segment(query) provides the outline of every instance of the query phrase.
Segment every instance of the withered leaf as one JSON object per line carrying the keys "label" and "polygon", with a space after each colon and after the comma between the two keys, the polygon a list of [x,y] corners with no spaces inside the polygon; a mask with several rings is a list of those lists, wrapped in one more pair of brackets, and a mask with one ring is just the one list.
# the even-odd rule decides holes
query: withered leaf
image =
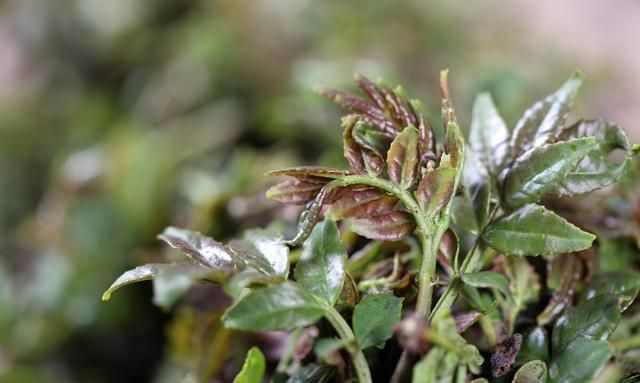
{"label": "withered leaf", "polygon": [[504,375],[508,372],[515,361],[518,353],[522,344],[522,334],[516,333],[497,345],[494,352],[491,357],[492,373],[493,377],[499,377]]}

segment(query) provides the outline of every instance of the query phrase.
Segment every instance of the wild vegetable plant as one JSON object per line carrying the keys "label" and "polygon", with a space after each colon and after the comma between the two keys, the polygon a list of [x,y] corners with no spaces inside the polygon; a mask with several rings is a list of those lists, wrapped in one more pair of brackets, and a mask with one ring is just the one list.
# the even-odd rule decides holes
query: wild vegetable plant
{"label": "wild vegetable plant", "polygon": [[193,282],[221,284],[234,301],[221,318],[227,328],[246,332],[289,331],[289,343],[275,367],[256,346],[249,351],[235,382],[319,382],[333,381],[382,382],[465,382],[469,381],[558,382],[614,381],[640,371],[634,357],[623,353],[640,345],[636,339],[621,347],[607,340],[626,311],[639,318],[630,307],[640,288],[640,273],[633,270],[637,263],[637,248],[630,261],[617,268],[597,261],[606,241],[592,248],[596,236],[585,229],[593,225],[561,211],[569,199],[612,185],[626,173],[640,147],[631,145],[623,129],[604,120],[580,120],[568,124],[570,109],[583,77],[577,72],[555,92],[529,108],[510,132],[488,93],[475,99],[468,141],[463,137],[447,85],[447,71],[441,72],[443,134],[440,140],[418,101],[408,99],[401,88],[392,89],[357,75],[355,80],[366,97],[330,89],[319,89],[320,93],[349,111],[342,119],[344,156],[351,168],[291,167],[267,173],[284,179],[266,192],[270,199],[303,206],[294,238],[287,240],[274,228],[248,230],[243,237],[223,244],[199,233],[169,226],[158,238],[187,255],[185,262],[143,265],[125,273],[104,293],[103,299],[125,284],[153,278],[156,303],[170,307]]}

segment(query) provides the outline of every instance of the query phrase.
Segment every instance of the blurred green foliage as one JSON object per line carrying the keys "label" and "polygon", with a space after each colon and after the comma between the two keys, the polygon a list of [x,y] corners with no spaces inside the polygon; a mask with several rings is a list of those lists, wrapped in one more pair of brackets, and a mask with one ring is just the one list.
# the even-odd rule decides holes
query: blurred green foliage
{"label": "blurred green foliage", "polygon": [[[508,18],[479,5],[448,3],[444,1],[372,2],[250,1],[88,0],[10,0],[0,4],[0,382],[103,382],[178,381],[171,364],[189,359],[189,344],[180,328],[213,326],[204,313],[185,311],[175,317],[189,319],[171,326],[167,335],[179,349],[164,353],[166,316],[151,306],[148,286],[124,289],[119,298],[101,305],[100,295],[118,273],[132,266],[162,257],[154,235],[170,223],[193,228],[223,240],[246,227],[266,223],[274,216],[291,221],[296,214],[264,200],[265,170],[300,163],[341,164],[339,112],[310,90],[317,84],[346,88],[354,71],[407,84],[415,95],[426,101],[428,111],[438,106],[436,87],[438,69],[450,66],[456,95],[467,95],[457,101],[464,126],[469,119],[471,98],[479,91],[490,91],[511,126],[530,97],[521,89],[541,90],[565,77],[573,69],[567,59],[553,50],[541,67],[527,61],[527,53],[517,45],[517,28]],[[225,348],[226,339],[209,346],[214,356]],[[219,366],[204,366],[206,377]],[[168,354],[174,362],[160,365]]]}

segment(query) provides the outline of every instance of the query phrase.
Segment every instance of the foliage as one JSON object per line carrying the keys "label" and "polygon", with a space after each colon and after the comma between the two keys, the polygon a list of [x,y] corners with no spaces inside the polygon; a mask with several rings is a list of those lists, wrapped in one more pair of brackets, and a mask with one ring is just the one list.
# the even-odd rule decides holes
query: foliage
{"label": "foliage", "polygon": [[[634,270],[635,259],[615,270],[599,270],[594,264],[602,249],[592,231],[607,239],[597,217],[588,220],[586,211],[561,209],[585,194],[615,183],[624,175],[637,151],[618,125],[598,120],[568,124],[569,113],[583,76],[577,72],[555,92],[529,108],[510,134],[488,93],[479,95],[475,102],[468,144],[464,141],[447,82],[447,70],[440,73],[442,134],[440,138],[418,101],[409,99],[402,90],[356,75],[355,79],[364,96],[323,88],[317,91],[350,112],[342,119],[344,156],[351,167],[347,170],[317,166],[284,168],[267,173],[281,180],[266,193],[273,200],[302,206],[293,238],[287,241],[277,229],[250,229],[239,239],[223,244],[199,233],[170,227],[158,237],[186,255],[189,261],[141,266],[124,274],[104,293],[105,300],[121,285],[154,278],[157,303],[169,304],[192,282],[221,284],[234,301],[221,318],[226,328],[251,332],[290,331],[289,342],[272,377],[274,381],[303,382],[331,380],[441,382],[489,378],[518,382],[582,382],[614,375],[631,375],[639,371],[630,351],[638,344],[609,342],[627,312],[634,313],[632,303],[640,288],[640,273]],[[252,349],[236,381],[258,381],[265,367],[261,352]],[[621,162],[608,159],[614,148],[621,151]],[[348,251],[358,245],[362,252]]]}

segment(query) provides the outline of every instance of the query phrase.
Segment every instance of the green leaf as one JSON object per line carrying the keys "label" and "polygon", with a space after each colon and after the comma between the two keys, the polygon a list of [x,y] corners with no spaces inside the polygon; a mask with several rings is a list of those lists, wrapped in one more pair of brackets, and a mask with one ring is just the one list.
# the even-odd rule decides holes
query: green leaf
{"label": "green leaf", "polygon": [[552,255],[567,252],[573,252],[583,250],[591,246],[595,236],[581,230],[553,212],[541,206],[531,204],[523,207],[497,220],[488,226],[483,238],[494,249],[507,255]]}
{"label": "green leaf", "polygon": [[504,166],[506,160],[509,154],[509,140],[510,136],[508,128],[496,108],[490,94],[486,93],[482,93],[476,97],[472,113],[472,120],[469,135],[469,145],[474,152],[478,155],[480,161],[486,168],[493,179],[497,178]]}
{"label": "green leaf", "polygon": [[308,291],[324,299],[333,306],[337,300],[343,287],[345,279],[345,266],[347,255],[345,248],[341,241],[339,232],[336,223],[330,220],[325,220],[314,227],[310,237],[303,244],[302,256],[296,266],[294,275],[299,284]]}
{"label": "green leaf", "polygon": [[543,361],[539,360],[532,360],[521,367],[516,373],[513,378],[512,383],[542,383],[546,382],[547,370],[547,366]]}
{"label": "green leaf", "polygon": [[192,259],[196,263],[202,266],[220,271],[226,273],[231,273],[245,267],[244,262],[234,257],[232,252],[222,244],[198,232],[172,227],[168,227],[157,237],[166,242],[172,247],[181,251]]}
{"label": "green leaf", "polygon": [[506,205],[513,208],[529,203],[536,202],[547,193],[552,192],[575,167],[584,156],[597,146],[596,140],[592,137],[574,139],[570,141],[562,142],[535,147],[518,158],[513,165],[505,181],[503,199]]}
{"label": "green leaf", "polygon": [[266,275],[287,277],[289,266],[288,254],[289,250],[281,236],[268,229],[252,229],[244,232],[242,239],[231,241],[227,246],[232,250],[236,257],[244,260],[246,265]]}
{"label": "green leaf", "polygon": [[537,299],[540,291],[540,285],[539,276],[534,269],[525,258],[519,257],[505,257],[502,264],[505,274],[510,282],[509,287],[514,304],[508,307],[509,315],[509,321],[514,324],[518,314],[529,302]]}
{"label": "green leaf", "polygon": [[463,282],[474,287],[483,288],[494,288],[500,291],[506,297],[510,296],[508,279],[503,275],[499,273],[490,271],[481,271],[472,273],[462,274],[461,278]]}
{"label": "green leaf", "polygon": [[417,363],[415,365],[413,369],[413,374],[412,383],[435,383],[439,367],[445,354],[444,350],[438,347],[434,347]]}
{"label": "green leaf", "polygon": [[382,343],[392,336],[393,328],[400,320],[403,299],[388,293],[383,294],[367,295],[355,306],[353,316],[353,327],[356,338],[361,349],[365,349]]}
{"label": "green leaf", "polygon": [[595,276],[585,287],[581,295],[582,299],[587,300],[592,299],[597,296],[611,294],[618,297],[623,311],[626,310],[636,297],[640,288],[640,273],[630,270],[607,273],[603,273]]}
{"label": "green leaf", "polygon": [[416,192],[416,196],[420,206],[424,211],[426,216],[432,216],[438,213],[447,206],[453,197],[457,173],[456,169],[449,166],[441,166],[435,169],[429,169],[420,182]]}
{"label": "green leaf", "polygon": [[275,284],[267,287],[254,290],[241,298],[224,313],[223,320],[226,327],[242,330],[253,331],[288,331],[314,323],[324,315],[324,306],[318,299],[294,283],[289,281],[279,284]]}
{"label": "green leaf", "polygon": [[160,269],[157,275],[153,280],[153,288],[154,292],[153,299],[154,304],[165,309],[169,309],[178,299],[182,297],[193,284],[199,281],[206,279],[209,274],[206,269],[200,267],[190,268],[166,268]]}
{"label": "green leaf", "polygon": [[307,239],[319,218],[325,201],[326,194],[326,189],[322,189],[313,200],[308,201],[301,213],[298,220],[298,225],[297,232],[294,238],[283,243],[292,246],[296,246],[302,243]]}
{"label": "green leaf", "polygon": [[356,143],[362,148],[362,152],[365,165],[366,168],[375,174],[379,174],[382,170],[384,166],[384,156],[387,152],[391,141],[388,134],[382,132],[375,127],[365,122],[360,120],[355,125],[352,132],[352,136]]}
{"label": "green leaf", "polygon": [[524,115],[517,124],[512,135],[511,144],[512,156],[513,160],[523,153],[536,146],[540,146],[553,141],[555,137],[559,134],[567,118],[577,92],[582,83],[582,76],[580,72],[576,72],[560,89],[543,100],[539,101],[526,111]]}
{"label": "green leaf", "polygon": [[620,311],[617,298],[613,295],[600,295],[570,308],[555,322],[552,334],[552,346],[555,353],[559,352],[569,345],[575,338],[584,338],[594,340],[606,340],[617,326],[620,320]]}
{"label": "green leaf", "polygon": [[549,383],[575,383],[590,382],[606,364],[612,355],[612,351],[606,341],[598,341],[585,338],[578,338],[565,347],[559,354],[555,355],[549,366],[548,373]]}
{"label": "green leaf", "polygon": [[254,346],[248,352],[241,370],[235,378],[233,383],[259,383],[262,381],[266,367],[266,362],[263,354],[260,349]]}
{"label": "green leaf", "polygon": [[[582,194],[596,190],[616,182],[630,168],[632,155],[628,138],[626,134],[618,125],[601,120],[587,120],[576,123],[562,132],[561,138],[566,139],[591,136],[596,137],[597,145],[566,177],[556,188],[552,193],[558,196],[570,196]],[[607,155],[616,149],[623,149],[626,153],[626,157],[618,164],[606,159]]]}
{"label": "green leaf", "polygon": [[395,210],[385,214],[373,216],[365,218],[357,219],[351,221],[351,229],[356,233],[362,236],[373,240],[392,241],[397,241],[405,237],[413,232],[415,228],[415,222],[411,215],[406,212],[399,210]]}
{"label": "green leaf", "polygon": [[395,183],[401,186],[402,189],[410,189],[416,181],[419,173],[419,164],[420,160],[418,144],[419,138],[418,131],[412,126],[407,126],[394,140],[391,144],[386,157],[389,179]]}
{"label": "green leaf", "polygon": [[541,326],[537,326],[527,333],[524,338],[522,346],[517,356],[516,363],[521,364],[536,360],[540,360],[545,361],[549,359],[549,338],[547,330]]}
{"label": "green leaf", "polygon": [[333,220],[340,220],[350,218],[364,218],[388,213],[392,211],[398,202],[397,198],[381,191],[375,188],[347,187],[340,191],[339,196],[336,201],[331,204],[325,215]]}
{"label": "green leaf", "polygon": [[464,187],[462,193],[453,204],[452,211],[452,216],[455,223],[463,229],[470,231],[475,234],[480,233],[480,228],[484,228],[488,221],[491,193],[491,184],[486,170],[479,161],[475,152],[470,150],[466,152],[466,157],[461,176],[461,182]]}
{"label": "green leaf", "polygon": [[215,277],[210,271],[200,266],[184,262],[183,263],[161,264],[146,264],[127,271],[117,278],[115,282],[103,293],[102,298],[103,302],[109,300],[113,292],[126,285],[142,281],[152,280],[154,279],[163,272],[169,272],[195,274],[203,278],[206,276],[210,278]]}
{"label": "green leaf", "polygon": [[285,383],[327,383],[334,373],[334,368],[324,365],[320,365],[313,363],[311,363],[297,370]]}

